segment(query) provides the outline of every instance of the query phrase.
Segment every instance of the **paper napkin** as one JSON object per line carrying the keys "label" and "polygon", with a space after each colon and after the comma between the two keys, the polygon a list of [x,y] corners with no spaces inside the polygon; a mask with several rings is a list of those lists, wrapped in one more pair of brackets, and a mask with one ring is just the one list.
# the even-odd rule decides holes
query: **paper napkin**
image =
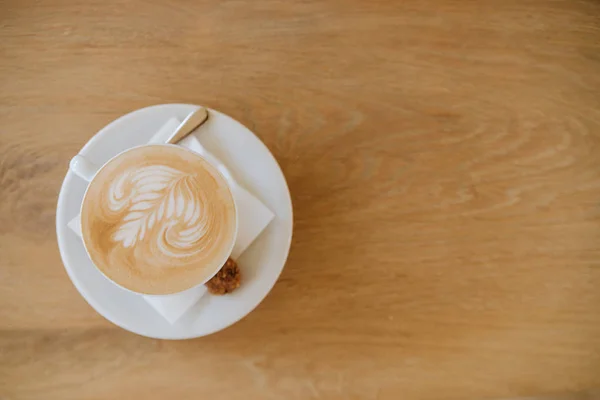
{"label": "paper napkin", "polygon": [[[235,201],[238,214],[238,231],[231,257],[236,260],[250,245],[274,218],[274,214],[259,200],[236,182],[225,165],[205,149],[201,144],[199,139],[200,134],[191,134],[177,144],[188,148],[198,153],[220,171],[229,183]],[[202,285],[176,294],[155,296],[151,295],[140,295],[161,315],[170,323],[174,323],[190,309],[199,299],[205,295],[207,290],[206,286]],[[178,126],[181,122],[172,117],[152,138],[149,143],[163,143]],[[80,214],[67,224],[81,238]]]}

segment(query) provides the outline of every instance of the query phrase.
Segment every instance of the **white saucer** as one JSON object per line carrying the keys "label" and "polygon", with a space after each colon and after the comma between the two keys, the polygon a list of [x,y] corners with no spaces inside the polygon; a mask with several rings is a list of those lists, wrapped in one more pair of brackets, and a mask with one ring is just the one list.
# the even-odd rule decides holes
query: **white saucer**
{"label": "white saucer", "polygon": [[[248,314],[263,300],[277,280],[284,266],[291,243],[293,220],[291,198],[283,173],[269,150],[250,130],[231,118],[214,110],[210,110],[210,119],[196,132],[205,148],[225,164],[238,182],[257,197],[274,212],[275,218],[238,260],[243,275],[241,288],[226,296],[205,296],[172,326],[139,296],[126,291],[113,284],[98,271],[87,256],[80,238],[67,227],[67,223],[79,213],[86,183],[69,171],[65,178],[59,195],[56,218],[59,249],[67,272],[73,283],[80,293],[97,312],[116,325],[140,335],[163,339],[187,339],[207,335],[228,327]],[[164,104],[137,110],[114,121],[97,133],[83,148],[80,153],[93,162],[101,164],[125,149],[146,143],[167,120],[173,117],[183,120],[197,106],[181,104]]]}

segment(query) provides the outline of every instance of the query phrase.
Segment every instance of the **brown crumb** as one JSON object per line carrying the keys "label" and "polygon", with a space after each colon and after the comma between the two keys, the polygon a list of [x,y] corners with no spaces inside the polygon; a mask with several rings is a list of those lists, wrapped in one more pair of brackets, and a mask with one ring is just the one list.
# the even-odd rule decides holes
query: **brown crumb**
{"label": "brown crumb", "polygon": [[217,274],[205,284],[211,294],[218,295],[223,295],[231,292],[240,286],[241,275],[240,270],[237,264],[233,259],[229,258]]}

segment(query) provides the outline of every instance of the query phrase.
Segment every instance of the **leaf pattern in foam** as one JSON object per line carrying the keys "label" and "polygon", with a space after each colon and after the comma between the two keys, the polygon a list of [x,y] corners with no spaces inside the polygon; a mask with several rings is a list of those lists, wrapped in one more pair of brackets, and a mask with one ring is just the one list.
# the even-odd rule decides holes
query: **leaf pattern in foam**
{"label": "leaf pattern in foam", "polygon": [[[126,209],[122,219],[112,237],[114,241],[121,242],[124,247],[130,247],[144,239],[155,226],[163,233],[171,226],[178,222],[184,223],[186,231],[204,231],[202,227],[201,204],[201,198],[195,193],[191,184],[192,176],[167,166],[157,165],[127,170],[115,180],[109,191],[108,206],[111,211],[120,212]],[[189,240],[182,240],[179,235],[174,247],[184,248],[190,246]],[[158,248],[166,249],[165,243],[161,243],[161,234],[158,238]],[[195,240],[199,238],[194,234]],[[189,239],[193,237],[183,237]]]}

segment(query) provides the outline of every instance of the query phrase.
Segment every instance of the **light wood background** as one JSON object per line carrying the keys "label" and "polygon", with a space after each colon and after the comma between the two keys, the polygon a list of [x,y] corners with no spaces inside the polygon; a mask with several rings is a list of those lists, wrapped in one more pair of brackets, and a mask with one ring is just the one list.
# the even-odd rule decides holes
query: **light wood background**
{"label": "light wood background", "polygon": [[[483,399],[578,392],[600,386],[600,2],[591,0],[424,0],[189,1],[95,0],[0,0],[0,399],[461,399]],[[223,111],[253,129],[273,152],[287,176],[294,202],[295,234],[289,261],[273,291],[251,315],[229,329],[204,339],[174,342],[147,339],[119,329],[95,313],[72,286],[61,263],[55,237],[55,204],[68,161],[94,133],[118,116],[144,106],[173,102],[200,103]]]}

